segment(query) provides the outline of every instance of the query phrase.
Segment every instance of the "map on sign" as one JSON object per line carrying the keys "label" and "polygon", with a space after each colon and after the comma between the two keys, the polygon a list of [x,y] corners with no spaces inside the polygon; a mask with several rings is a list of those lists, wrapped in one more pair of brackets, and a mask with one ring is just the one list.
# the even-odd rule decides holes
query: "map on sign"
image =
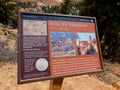
{"label": "map on sign", "polygon": [[47,22],[46,21],[42,21],[30,20],[23,20],[23,35],[47,35]]}

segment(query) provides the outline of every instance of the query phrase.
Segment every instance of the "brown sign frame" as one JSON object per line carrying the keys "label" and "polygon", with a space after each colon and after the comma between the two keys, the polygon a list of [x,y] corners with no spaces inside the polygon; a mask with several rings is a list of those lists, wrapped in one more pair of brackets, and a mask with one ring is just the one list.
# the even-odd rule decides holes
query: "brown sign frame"
{"label": "brown sign frame", "polygon": [[[79,16],[67,15],[56,14],[40,13],[41,14],[37,13],[33,13],[19,12],[19,22],[18,27],[19,25],[18,36],[18,82],[19,84],[31,82],[43,80],[46,80],[60,78],[74,76],[85,74],[97,72],[99,72],[103,71],[102,60],[100,45],[99,40],[97,25],[96,18],[94,17]],[[30,68],[28,64],[28,68],[27,68],[26,71],[25,71],[25,67],[26,67],[24,64],[25,63],[25,59],[30,61],[28,53],[27,52],[27,48],[29,53],[30,49],[25,47],[23,49],[23,42],[25,42],[25,40],[23,40],[27,37],[25,37],[24,36],[28,35],[27,38],[28,36],[32,36],[31,33],[27,33],[25,32],[24,34],[23,29],[25,25],[22,24],[25,23],[27,27],[27,24],[32,25],[30,24],[29,24],[29,20],[31,20],[38,21],[42,19],[43,21],[45,20],[47,21],[47,35],[48,39],[47,37],[48,43],[47,42],[48,46],[48,54],[49,54],[51,55],[48,55],[48,59],[50,58],[52,54],[51,54],[50,49],[51,49],[49,44],[53,41],[51,40],[50,42],[50,35],[48,35],[48,34],[53,33],[53,37],[54,36],[54,32],[50,31],[50,30],[49,28],[50,33],[49,31],[48,33],[48,23],[50,25],[49,23],[55,23],[52,21],[62,21],[67,23],[68,24],[70,23],[65,21],[70,21],[67,19],[73,19],[69,22],[73,22],[75,23],[73,23],[73,27],[75,27],[74,24],[76,24],[75,22],[83,22],[83,23],[85,22],[90,23],[94,23],[94,25],[96,41],[98,49],[98,53],[97,53],[99,60],[97,60],[99,63],[99,69],[97,70],[81,72],[68,74],[59,75],[55,74],[57,76],[46,76],[42,77],[44,76],[39,77],[39,75],[36,77],[32,77],[32,74],[30,78],[24,78],[23,80],[23,75],[25,75],[24,71],[27,73],[31,71],[29,70],[27,70],[29,68]],[[50,70],[52,66],[50,66],[51,61],[49,60],[48,64],[49,64],[50,69],[47,71],[51,73],[51,70]],[[75,20],[79,19],[82,21],[74,21],[75,18]],[[44,16],[47,17],[51,17],[46,19],[45,19]],[[42,69],[38,66],[38,67],[41,71],[42,73]],[[79,35],[83,35],[83,33],[81,34],[81,33],[79,34],[78,32],[78,36]],[[26,39],[26,43],[28,39],[29,41],[29,38]],[[63,19],[61,20],[60,18],[64,18],[64,21]],[[62,23],[63,22],[59,22],[58,24]],[[88,57],[92,55],[87,55]],[[55,18],[53,17],[57,17],[57,19]],[[71,26],[72,27],[72,24],[70,24]],[[57,27],[58,29],[58,26],[54,26]],[[80,26],[82,28],[79,24],[78,26]],[[28,58],[27,56],[25,55],[28,55]],[[93,57],[90,58],[93,59]],[[67,58],[65,59],[70,59],[68,58]],[[53,26],[49,26],[50,27],[51,27]],[[76,39],[76,41],[75,44],[77,41]],[[26,63],[28,62],[27,60]],[[51,18],[52,16],[52,20]],[[56,29],[55,27],[54,29]],[[87,33],[86,35],[88,35]],[[91,33],[90,35],[92,35]],[[34,37],[33,39],[35,39]],[[25,49],[25,53],[24,51]],[[27,54],[25,54],[26,52]],[[56,56],[55,58],[57,58]],[[40,19],[37,19],[38,18]],[[44,20],[43,19],[44,17]],[[48,21],[49,19],[49,22]],[[84,25],[83,26],[84,28]],[[52,37],[52,34],[51,35]],[[26,59],[25,57],[26,56]],[[31,61],[32,63],[32,60]]]}

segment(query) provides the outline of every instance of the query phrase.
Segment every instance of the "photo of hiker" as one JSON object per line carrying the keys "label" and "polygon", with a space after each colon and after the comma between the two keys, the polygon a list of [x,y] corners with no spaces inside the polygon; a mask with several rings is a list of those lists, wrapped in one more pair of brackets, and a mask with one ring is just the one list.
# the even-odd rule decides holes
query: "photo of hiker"
{"label": "photo of hiker", "polygon": [[76,33],[76,44],[78,55],[83,55],[94,54],[98,53],[97,45],[95,33]]}
{"label": "photo of hiker", "polygon": [[70,32],[52,32],[51,35],[52,51],[52,57],[56,57],[71,56],[75,56],[76,55],[74,43],[74,33]]}

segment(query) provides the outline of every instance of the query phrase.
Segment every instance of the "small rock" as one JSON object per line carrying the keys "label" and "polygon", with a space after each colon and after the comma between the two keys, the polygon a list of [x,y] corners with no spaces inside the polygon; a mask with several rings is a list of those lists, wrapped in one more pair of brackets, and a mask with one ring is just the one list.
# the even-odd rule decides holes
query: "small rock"
{"label": "small rock", "polygon": [[113,83],[112,86],[117,89],[120,89],[120,83]]}

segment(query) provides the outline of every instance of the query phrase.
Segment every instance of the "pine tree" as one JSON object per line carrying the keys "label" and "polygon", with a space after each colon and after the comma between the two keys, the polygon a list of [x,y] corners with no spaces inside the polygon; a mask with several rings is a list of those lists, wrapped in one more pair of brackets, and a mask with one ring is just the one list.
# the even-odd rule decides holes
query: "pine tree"
{"label": "pine tree", "polygon": [[61,5],[61,9],[60,13],[65,14],[79,15],[78,14],[78,9],[76,5],[77,5],[77,2],[73,0],[64,0],[63,3],[61,3],[60,7]]}
{"label": "pine tree", "polygon": [[15,15],[16,11],[14,10],[17,10],[16,5],[16,4],[11,3],[15,1],[13,0],[0,0],[0,22],[7,25],[9,24],[9,20],[13,19],[13,15]]}

